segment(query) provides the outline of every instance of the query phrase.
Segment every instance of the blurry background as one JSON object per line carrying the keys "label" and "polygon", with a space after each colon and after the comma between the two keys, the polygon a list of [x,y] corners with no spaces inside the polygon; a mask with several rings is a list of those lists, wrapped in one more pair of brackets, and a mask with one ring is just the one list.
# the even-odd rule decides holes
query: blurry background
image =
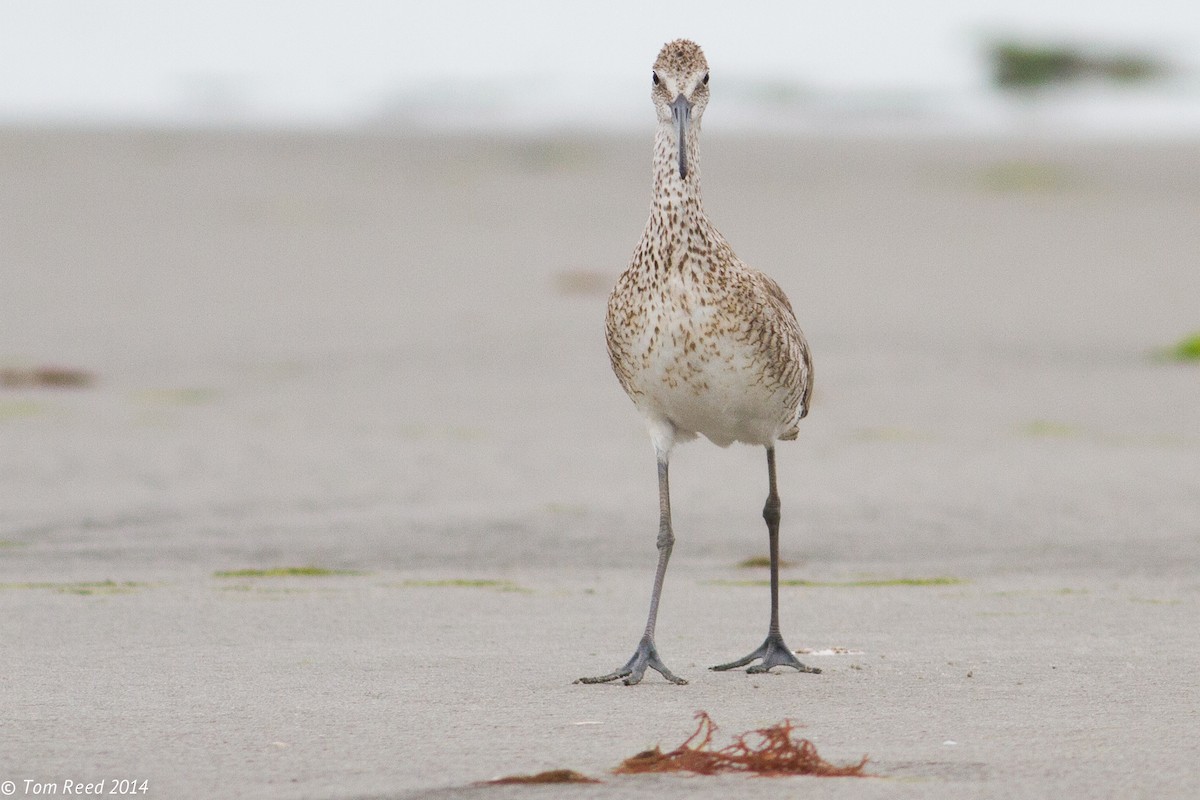
{"label": "blurry background", "polygon": [[[1195,624],[1200,588],[1200,4],[1195,0],[951,0],[480,2],[457,0],[0,0],[0,644],[0,778],[147,778],[155,796],[279,797],[397,796],[404,791],[567,765],[595,775],[651,741],[673,740],[699,706],[733,731],[801,719],[835,762],[859,757],[940,796],[1174,796],[1196,785]],[[580,691],[568,681],[616,665],[644,620],[658,527],[654,456],[640,420],[609,369],[603,333],[606,297],[641,235],[650,201],[653,120],[649,71],[662,43],[693,36],[713,66],[701,148],[706,211],[740,256],[787,291],[814,352],[816,391],[798,441],[778,448],[786,580],[782,610],[792,646],[847,647],[820,683],[706,678],[702,659],[731,657],[756,641],[768,607],[763,575],[765,470],[760,448],[681,445],[670,464],[676,543],[658,633],[664,657],[696,683],[685,692]]]}
{"label": "blurry background", "polygon": [[[1022,563],[1033,553],[1077,557],[1045,503],[1108,548],[1087,550],[1089,560],[1127,551],[1169,563],[1120,519],[1149,520],[1168,538],[1193,511],[1196,442],[1196,371],[1162,363],[1200,324],[1200,155],[1200,6],[1189,0],[1088,3],[1023,0],[776,4],[615,0],[589,8],[538,2],[0,0],[0,522],[22,556],[119,553],[175,564],[172,547],[223,569],[250,560],[335,561],[344,566],[567,561],[642,563],[645,523],[656,499],[648,441],[608,368],[602,333],[606,294],[628,259],[646,218],[653,116],[647,96],[651,64],[664,40],[690,35],[704,46],[714,73],[702,151],[707,211],[745,260],[773,275],[790,295],[816,355],[818,386],[801,445],[783,449],[780,476],[808,524],[791,543],[829,568],[949,554]],[[677,558],[751,554],[760,550],[761,453],[694,445],[677,455],[676,508],[690,543]]]}
{"label": "blurry background", "polygon": [[661,42],[684,35],[702,42],[727,93],[706,118],[710,130],[764,127],[791,129],[852,125],[978,131],[1028,125],[1028,103],[1014,105],[992,90],[999,81],[1012,87],[1054,89],[1055,103],[1041,99],[1043,123],[1080,131],[1174,133],[1200,130],[1200,6],[1189,0],[1100,0],[1083,6],[1068,0],[918,0],[903,3],[863,0],[832,4],[776,3],[753,0],[733,5],[712,0],[650,3],[629,0],[570,7],[547,0],[497,4],[455,0],[435,4],[386,0],[211,0],[0,0],[0,121],[337,127],[366,125],[531,129],[554,127],[629,129],[644,122],[646,71]]}

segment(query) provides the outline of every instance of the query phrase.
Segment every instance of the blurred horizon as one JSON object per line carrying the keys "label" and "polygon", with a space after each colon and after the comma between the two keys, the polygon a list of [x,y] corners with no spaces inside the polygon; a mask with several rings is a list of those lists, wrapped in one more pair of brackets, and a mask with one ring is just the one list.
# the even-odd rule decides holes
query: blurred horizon
{"label": "blurred horizon", "polygon": [[[809,8],[753,0],[739,5],[735,21],[716,0],[660,3],[648,8],[632,0],[615,0],[601,9],[569,9],[545,0],[498,4],[451,0],[437,6],[380,0],[261,0],[254,2],[175,0],[95,0],[82,7],[71,0],[0,0],[0,126],[44,125],[529,131],[632,131],[651,124],[645,77],[661,42],[685,35],[706,48],[717,96],[704,121],[709,130],[920,132],[967,133],[1039,132],[1133,136],[1200,135],[1200,6],[1186,0],[1095,3],[1082,12],[1069,2],[918,0],[901,7],[879,0]],[[1023,91],[1000,91],[988,49],[1000,43],[1083,54],[1083,58],[1143,58],[1165,67],[1155,80],[1103,80],[1092,74]]]}

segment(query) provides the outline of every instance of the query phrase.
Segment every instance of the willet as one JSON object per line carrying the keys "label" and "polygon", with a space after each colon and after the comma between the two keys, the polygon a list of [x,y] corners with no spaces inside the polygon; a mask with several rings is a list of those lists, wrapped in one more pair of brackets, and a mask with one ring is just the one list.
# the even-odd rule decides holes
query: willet
{"label": "willet", "polygon": [[653,636],[664,577],[674,541],[670,513],[668,463],[674,443],[702,435],[723,448],[736,441],[766,447],[769,490],[763,513],[769,536],[771,609],[767,639],[746,657],[711,668],[724,671],[762,659],[747,671],[760,673],[785,664],[803,672],[820,672],[801,663],[783,641],[779,625],[778,590],[780,501],[776,484],[775,441],[796,439],[799,421],[807,414],[812,386],[812,366],[808,348],[786,295],[772,279],[743,263],[706,217],[701,201],[698,149],[699,124],[709,98],[709,70],[701,48],[691,40],[677,40],[664,45],[653,67],[651,96],[659,117],[654,152],[654,196],[649,219],[628,269],[620,276],[609,301],[606,322],[607,344],[614,372],[646,422],[657,458],[660,515],[657,562],[646,629],[632,657],[620,668],[605,675],[579,679],[586,684],[622,679],[636,685],[650,667],[674,683],[685,684],[660,661]]}

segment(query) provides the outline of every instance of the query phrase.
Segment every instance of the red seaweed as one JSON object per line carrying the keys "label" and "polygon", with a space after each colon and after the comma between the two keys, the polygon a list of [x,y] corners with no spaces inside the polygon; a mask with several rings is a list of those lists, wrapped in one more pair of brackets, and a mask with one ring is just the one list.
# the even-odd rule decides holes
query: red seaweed
{"label": "red seaweed", "polygon": [[772,776],[807,775],[825,777],[865,776],[864,769],[868,760],[865,755],[857,764],[837,765],[823,759],[809,739],[793,739],[792,734],[795,727],[790,720],[765,728],[735,736],[732,743],[718,750],[710,749],[717,726],[705,711],[696,714],[699,723],[695,732],[677,748],[667,753],[658,748],[640,753],[626,760],[613,771],[618,774],[636,774],[652,772],[689,772],[702,775],[710,775],[727,772]]}

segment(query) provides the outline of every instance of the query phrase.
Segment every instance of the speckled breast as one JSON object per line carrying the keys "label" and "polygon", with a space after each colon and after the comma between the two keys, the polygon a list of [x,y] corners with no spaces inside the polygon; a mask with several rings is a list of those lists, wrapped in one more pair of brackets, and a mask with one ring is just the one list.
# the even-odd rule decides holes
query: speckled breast
{"label": "speckled breast", "polygon": [[[744,308],[755,299],[734,281],[717,285],[692,279],[686,272],[661,276],[653,285],[636,287],[639,277],[626,273],[609,302],[608,340],[615,373],[641,412],[650,419],[671,421],[682,437],[698,433],[723,446],[739,441],[763,445],[775,440],[795,420],[796,410],[789,387],[775,366],[781,355],[776,338],[762,329],[763,308]],[[625,294],[622,287],[639,290]],[[636,296],[636,305],[624,300]]]}

